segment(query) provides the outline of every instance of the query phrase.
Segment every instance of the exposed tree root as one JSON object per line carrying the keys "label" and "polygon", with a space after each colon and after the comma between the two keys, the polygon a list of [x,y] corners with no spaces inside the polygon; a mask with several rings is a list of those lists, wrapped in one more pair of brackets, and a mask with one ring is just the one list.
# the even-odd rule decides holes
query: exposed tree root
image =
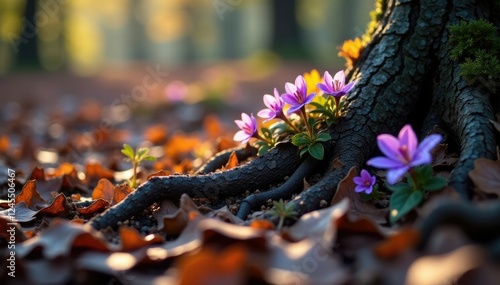
{"label": "exposed tree root", "polygon": [[242,194],[247,190],[266,189],[271,185],[282,182],[285,176],[290,176],[300,164],[301,160],[297,154],[297,148],[290,144],[281,144],[263,156],[258,157],[247,164],[225,171],[202,175],[175,175],[160,177],[153,177],[141,185],[132,193],[119,203],[110,208],[103,213],[89,221],[90,225],[96,229],[102,229],[108,227],[115,227],[118,222],[128,219],[141,212],[154,203],[167,199],[178,201],[183,193],[193,198],[218,198]]}
{"label": "exposed tree root", "polygon": [[202,166],[194,173],[195,175],[204,174],[210,173],[222,168],[228,161],[232,153],[234,152],[239,161],[243,161],[249,158],[257,155],[257,149],[249,145],[251,144],[246,144],[246,145],[225,150],[218,153],[211,158]]}
{"label": "exposed tree root", "polygon": [[279,187],[257,194],[253,194],[244,199],[241,204],[237,216],[242,219],[245,219],[252,209],[264,204],[269,199],[276,200],[289,198],[303,189],[303,181],[307,176],[311,174],[318,164],[320,162],[312,157],[308,157],[297,169],[289,179]]}

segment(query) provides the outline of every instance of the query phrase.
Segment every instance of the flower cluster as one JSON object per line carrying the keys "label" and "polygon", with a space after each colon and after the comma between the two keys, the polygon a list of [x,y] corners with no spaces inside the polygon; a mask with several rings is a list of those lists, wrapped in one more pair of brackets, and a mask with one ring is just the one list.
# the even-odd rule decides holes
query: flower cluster
{"label": "flower cluster", "polygon": [[[285,93],[280,94],[277,88],[274,89],[274,96],[266,94],[263,98],[264,103],[267,108],[261,110],[256,114],[264,119],[264,123],[278,118],[278,123],[274,124],[269,128],[263,127],[258,131],[256,118],[251,114],[242,113],[242,119],[235,121],[240,130],[234,135],[234,140],[246,143],[253,137],[258,139],[259,153],[262,154],[279,142],[281,134],[287,133],[292,135],[292,143],[300,148],[300,155],[307,153],[318,159],[322,159],[324,155],[324,149],[321,143],[330,139],[329,133],[324,132],[324,123],[331,126],[341,114],[342,105],[341,98],[354,88],[356,82],[345,83],[345,76],[344,71],[338,71],[333,78],[327,70],[322,81],[317,71],[313,70],[310,74],[300,75],[295,79],[295,84],[289,82],[285,83]],[[314,102],[320,92],[326,96],[322,103]]]}
{"label": "flower cluster", "polygon": [[[367,161],[367,165],[387,170],[386,178],[387,188],[394,192],[391,196],[390,202],[391,214],[391,221],[394,222],[405,215],[423,201],[425,191],[429,192],[442,189],[446,184],[446,180],[441,177],[434,177],[432,172],[432,157],[431,153],[432,149],[436,147],[442,139],[442,136],[438,134],[432,134],[428,136],[419,144],[415,133],[410,125],[405,125],[396,137],[389,134],[382,134],[377,137],[377,143],[380,150],[384,156],[375,157]],[[370,195],[375,185],[376,179],[363,169],[360,176],[354,178],[353,181],[356,185],[355,191]],[[406,175],[406,182],[398,182]]]}

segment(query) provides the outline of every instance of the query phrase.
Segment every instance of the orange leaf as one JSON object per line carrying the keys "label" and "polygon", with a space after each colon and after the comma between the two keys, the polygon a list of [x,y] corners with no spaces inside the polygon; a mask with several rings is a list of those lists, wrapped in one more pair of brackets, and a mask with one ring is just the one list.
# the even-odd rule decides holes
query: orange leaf
{"label": "orange leaf", "polygon": [[94,201],[93,202],[93,203],[87,207],[80,208],[76,208],[77,212],[82,215],[87,215],[85,216],[96,214],[94,213],[99,213],[103,211],[108,207],[111,206],[109,202],[102,199],[98,199]]}
{"label": "orange leaf", "polygon": [[60,216],[64,217],[67,216],[72,209],[71,205],[67,202],[66,197],[62,193],[58,195],[57,195],[52,203],[48,206],[38,211],[37,215],[39,214],[51,216]]}
{"label": "orange leaf", "polygon": [[[184,284],[188,285],[195,284],[242,284],[243,281],[245,265],[248,253],[246,249],[239,245],[234,245],[229,247],[221,253],[216,252],[208,248],[203,249],[195,254],[182,256],[177,263],[177,266],[179,270],[179,277],[178,284]],[[196,274],[193,274],[193,270],[196,270]]]}
{"label": "orange leaf", "polygon": [[164,241],[159,235],[153,235],[153,234],[143,237],[136,229],[128,227],[120,227],[119,231],[121,242],[121,251],[131,251],[146,246],[161,243]]}
{"label": "orange leaf", "polygon": [[121,201],[130,194],[133,190],[126,184],[122,184],[114,187],[114,192],[112,201],[112,205],[119,203]]}
{"label": "orange leaf", "polygon": [[89,163],[85,166],[86,181],[90,184],[95,185],[94,183],[103,178],[110,180],[114,180],[114,172],[111,170],[103,167],[101,164],[97,163]]}
{"label": "orange leaf", "polygon": [[9,150],[10,144],[8,136],[4,135],[1,135],[3,136],[0,136],[0,154],[4,154],[8,152]]}
{"label": "orange leaf", "polygon": [[36,180],[28,180],[24,186],[23,187],[20,194],[16,197],[15,202],[17,204],[21,202],[25,202],[28,207],[33,210],[37,210],[45,206],[46,205],[46,201],[42,198],[36,189]]}
{"label": "orange leaf", "polygon": [[92,199],[102,199],[106,201],[111,203],[113,201],[114,195],[114,191],[115,187],[109,180],[105,179],[100,179],[97,185],[94,189],[92,193]]}
{"label": "orange leaf", "polygon": [[391,259],[396,257],[408,249],[413,248],[419,243],[420,239],[420,235],[418,231],[414,229],[406,229],[392,236],[385,240],[375,247],[374,251],[377,256],[381,258],[387,259]]}
{"label": "orange leaf", "polygon": [[276,229],[275,228],[275,225],[271,222],[268,220],[261,219],[259,220],[252,220],[250,224],[250,227],[257,229],[272,230]]}
{"label": "orange leaf", "polygon": [[235,167],[239,165],[239,162],[236,153],[233,151],[230,156],[227,163],[224,167],[226,169],[230,169]]}
{"label": "orange leaf", "polygon": [[158,124],[147,128],[144,132],[144,136],[145,140],[149,141],[155,145],[157,145],[165,142],[167,138],[167,129],[165,125],[163,124]]}
{"label": "orange leaf", "polygon": [[221,136],[223,132],[223,129],[220,122],[216,116],[212,114],[206,116],[203,122],[204,128],[205,131],[208,137],[208,138],[216,140],[220,135]]}

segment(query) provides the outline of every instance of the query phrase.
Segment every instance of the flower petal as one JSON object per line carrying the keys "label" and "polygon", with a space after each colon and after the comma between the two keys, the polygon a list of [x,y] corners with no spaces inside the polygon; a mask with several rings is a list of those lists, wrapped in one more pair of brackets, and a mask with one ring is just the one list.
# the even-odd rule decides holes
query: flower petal
{"label": "flower petal", "polygon": [[285,85],[285,89],[288,94],[292,95],[296,93],[297,89],[297,87],[291,83],[287,82]]}
{"label": "flower petal", "polygon": [[386,157],[379,156],[371,159],[367,161],[367,165],[369,165],[377,168],[386,169],[390,169],[399,168],[405,165],[401,162],[397,160],[393,160]]}
{"label": "flower petal", "polygon": [[334,90],[333,85],[333,79],[329,72],[327,71],[325,71],[324,76],[324,82],[328,88],[329,89],[333,91]]}
{"label": "flower petal", "polygon": [[236,132],[233,138],[233,140],[237,141],[241,141],[243,143],[249,140],[251,136],[244,131],[243,130],[239,130],[241,131]]}
{"label": "flower petal", "polygon": [[318,83],[317,86],[320,90],[327,94],[329,94],[334,91],[331,89],[326,85],[322,83]]}
{"label": "flower petal", "polygon": [[363,178],[358,176],[359,177],[354,177],[353,180],[354,183],[358,185],[360,185],[364,184],[364,180]]}
{"label": "flower petal", "polygon": [[339,86],[341,90],[344,87],[345,83],[345,74],[343,70],[342,70],[338,72],[334,75],[333,81],[338,81],[340,83]]}
{"label": "flower petal", "polygon": [[409,169],[409,166],[405,166],[403,167],[389,170],[387,173],[387,182],[390,184],[395,184],[402,176],[406,174]]}
{"label": "flower petal", "polygon": [[399,152],[400,143],[397,138],[391,135],[387,134],[382,134],[377,137],[377,143],[379,148],[384,155],[391,159],[396,160],[401,160],[401,155]]}
{"label": "flower petal", "polygon": [[245,123],[243,121],[239,120],[234,120],[234,121],[238,127],[238,128],[243,129],[246,127]]}
{"label": "flower petal", "polygon": [[271,109],[276,101],[275,97],[271,96],[272,95],[265,94],[263,97],[263,101],[266,106],[267,107]]}
{"label": "flower petal", "polygon": [[260,117],[266,119],[270,119],[270,118],[275,116],[275,112],[271,111],[273,110],[267,109],[263,109],[261,110],[256,114]]}
{"label": "flower petal", "polygon": [[298,104],[300,103],[296,100],[295,96],[294,96],[290,94],[286,93],[281,95],[283,96],[281,97],[283,100],[283,101],[293,106],[297,105]]}
{"label": "flower petal", "polygon": [[297,89],[298,90],[299,90],[303,97],[304,96],[307,94],[307,85],[303,76],[302,75],[298,75],[295,81],[295,85]]}
{"label": "flower petal", "polygon": [[431,152],[434,147],[437,146],[442,139],[442,136],[438,134],[431,134],[422,141],[418,147],[417,152]]}
{"label": "flower petal", "polygon": [[343,89],[342,87],[342,91],[346,93],[350,92],[354,87],[356,83],[357,82],[353,81],[349,83],[345,86],[344,87]]}
{"label": "flower petal", "polygon": [[305,105],[306,104],[310,103],[312,100],[313,102],[313,100],[316,95],[316,93],[312,93],[308,95],[305,100],[303,104]]}
{"label": "flower petal", "polygon": [[361,185],[357,185],[359,186],[356,186],[354,190],[356,191],[354,192],[361,193],[359,192],[364,192],[366,188],[366,186]]}
{"label": "flower petal", "polygon": [[299,105],[291,105],[287,112],[287,115],[290,115],[295,112],[299,110],[303,105],[297,104]]}
{"label": "flower petal", "polygon": [[415,133],[412,128],[411,125],[407,124],[401,130],[398,135],[400,146],[406,145],[409,156],[411,159],[414,156],[417,148],[418,142],[418,140]]}

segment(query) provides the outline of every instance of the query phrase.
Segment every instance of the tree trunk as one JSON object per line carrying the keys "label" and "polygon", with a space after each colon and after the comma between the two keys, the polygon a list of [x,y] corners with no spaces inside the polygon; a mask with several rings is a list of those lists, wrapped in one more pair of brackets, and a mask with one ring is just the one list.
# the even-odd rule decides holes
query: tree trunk
{"label": "tree trunk", "polygon": [[[420,129],[424,135],[437,123],[441,129],[449,131],[448,141],[454,140],[460,147],[460,159],[448,184],[455,189],[466,199],[470,196],[471,184],[468,177],[473,161],[479,157],[493,158],[495,154],[495,145],[493,129],[488,120],[494,120],[492,104],[489,99],[491,91],[478,85],[469,85],[459,74],[459,65],[450,59],[450,52],[448,27],[463,20],[468,21],[479,18],[492,19],[493,1],[431,0],[414,1],[406,0],[388,0],[384,14],[372,36],[372,40],[363,51],[360,58],[348,74],[348,79],[357,81],[355,89],[347,96],[345,114],[329,131],[333,139],[327,143],[326,163],[322,163],[315,172],[324,174],[320,180],[290,202],[299,215],[321,208],[325,201],[329,203],[334,196],[339,182],[344,178],[351,167],[362,168],[368,158],[375,155],[377,135],[383,133],[397,133],[407,122]],[[290,168],[282,168],[267,172],[259,171],[254,165],[266,160],[288,163],[277,156],[288,148],[280,148],[242,167],[257,170],[242,172],[241,168],[212,174],[214,181],[227,174],[283,177],[290,174]],[[103,215],[114,216],[131,208],[121,205],[129,203],[128,198]],[[307,173],[296,159],[290,159],[291,165],[302,173]],[[159,183],[157,179],[145,183],[143,188],[159,188],[147,184]],[[109,226],[117,221],[104,219]],[[100,222],[93,222],[94,227],[101,228]],[[235,183],[228,183],[228,187],[233,187]],[[125,214],[122,219],[131,217]],[[225,187],[222,183],[216,187]],[[249,178],[239,177],[244,181]]]}

